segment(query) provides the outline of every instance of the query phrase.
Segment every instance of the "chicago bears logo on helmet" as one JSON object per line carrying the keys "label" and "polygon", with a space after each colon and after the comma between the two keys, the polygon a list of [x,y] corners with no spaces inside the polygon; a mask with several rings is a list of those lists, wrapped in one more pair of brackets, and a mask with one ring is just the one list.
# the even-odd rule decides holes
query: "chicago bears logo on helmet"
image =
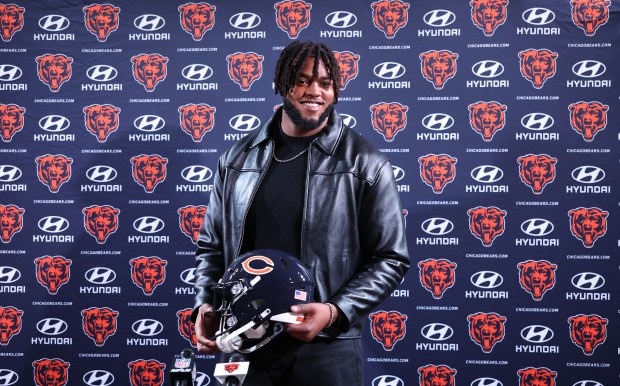
{"label": "chicago bears logo on helmet", "polygon": [[585,248],[592,248],[596,240],[600,237],[604,236],[607,230],[607,218],[610,213],[595,207],[587,208],[581,207],[573,209],[568,212],[570,219],[570,228],[573,236],[582,241]]}
{"label": "chicago bears logo on helmet", "polygon": [[95,136],[100,143],[106,142],[109,135],[118,129],[119,125],[119,116],[121,109],[115,106],[107,104],[102,105],[100,104],[93,104],[82,109],[85,115],[85,126],[89,133]]}
{"label": "chicago bears logo on helmet", "polygon": [[471,18],[474,25],[483,31],[486,36],[492,36],[497,28],[506,22],[507,18],[507,10],[508,0],[470,0],[471,10]]}
{"label": "chicago bears logo on helmet", "polygon": [[121,9],[110,4],[92,4],[83,8],[85,25],[87,30],[96,37],[99,42],[105,42],[110,34],[112,32],[118,29],[119,25],[119,14]]}
{"label": "chicago bears logo on helmet", "polygon": [[455,377],[457,370],[445,365],[428,365],[417,368],[419,375],[420,386],[455,386]]}
{"label": "chicago bears logo on helmet", "polygon": [[42,256],[34,260],[36,267],[36,277],[39,283],[48,290],[49,294],[53,295],[57,294],[61,286],[68,282],[70,278],[70,267],[72,261],[62,256]]}
{"label": "chicago bears logo on helmet", "polygon": [[340,74],[340,88],[345,89],[347,85],[351,80],[356,78],[358,74],[359,70],[359,65],[360,55],[353,53],[349,51],[341,51],[343,52],[334,51],[334,56],[338,62],[339,66]]}
{"label": "chicago bears logo on helmet", "polygon": [[111,336],[115,334],[117,330],[117,319],[119,312],[106,307],[99,308],[97,307],[92,307],[87,309],[82,310],[83,328],[84,333],[94,341],[96,345],[100,347],[104,345],[106,340]]}
{"label": "chicago bears logo on helmet", "polygon": [[143,85],[147,92],[153,92],[156,86],[167,77],[167,63],[169,58],[156,53],[154,54],[142,54],[136,55],[131,58],[132,64],[132,73],[135,81]]}
{"label": "chicago bears logo on helmet", "polygon": [[419,276],[420,282],[425,289],[430,292],[435,299],[441,299],[447,289],[452,287],[455,282],[455,270],[458,264],[445,259],[428,259],[418,263],[420,270]]}
{"label": "chicago bears logo on helmet", "polygon": [[504,128],[505,124],[505,111],[507,110],[507,106],[494,101],[488,102],[484,102],[480,101],[469,105],[468,107],[470,114],[470,125],[472,129],[481,135],[484,141],[491,141],[496,133]]}
{"label": "chicago bears logo on helmet", "polygon": [[216,108],[203,103],[199,104],[194,104],[190,103],[179,107],[180,119],[180,124],[183,131],[187,134],[191,136],[194,142],[200,142],[205,134],[213,129],[214,125],[214,115],[216,111]]}
{"label": "chicago bears logo on helmet", "polygon": [[127,365],[130,369],[130,380],[131,386],[162,386],[164,379],[164,370],[166,365],[156,360],[148,360],[140,359],[131,362]]}
{"label": "chicago bears logo on helmet", "polygon": [[381,1],[377,1],[371,4],[371,7],[373,11],[372,16],[373,22],[375,27],[384,33],[386,38],[390,39],[394,38],[397,32],[408,23],[408,10],[411,4],[398,0],[383,0]]}
{"label": "chicago bears logo on helmet", "polygon": [[607,337],[607,325],[609,320],[595,314],[589,315],[580,314],[568,317],[568,322],[570,325],[570,336],[573,343],[582,349],[583,353],[589,356],[593,354],[595,349],[606,341]]}
{"label": "chicago bears logo on helmet", "polygon": [[487,353],[491,352],[496,343],[502,341],[505,335],[505,325],[507,318],[496,313],[488,313],[478,312],[478,313],[468,315],[467,319],[469,323],[469,333],[470,339],[480,346],[483,352]]}
{"label": "chicago bears logo on helmet", "polygon": [[486,247],[490,247],[495,239],[497,237],[503,234],[505,230],[505,219],[507,212],[496,207],[476,207],[467,211],[470,218],[469,225],[470,232],[477,238],[481,240],[482,244]]}
{"label": "chicago bears logo on helmet", "polygon": [[188,205],[178,209],[179,219],[179,225],[182,232],[184,234],[191,239],[194,244],[196,243],[200,229],[205,218],[207,207],[203,205],[196,206],[192,205]]}
{"label": "chicago bears logo on helmet", "polygon": [[47,85],[52,92],[58,92],[62,84],[63,84],[71,78],[72,74],[72,68],[73,58],[60,54],[46,54],[36,57],[35,59],[37,63],[37,73],[40,81]]}
{"label": "chicago bears logo on helmet", "polygon": [[147,193],[153,193],[157,185],[165,180],[167,176],[167,170],[166,166],[168,159],[156,154],[148,155],[142,154],[142,155],[131,157],[132,169],[132,174],[135,182],[142,186]]}
{"label": "chicago bears logo on helmet", "polygon": [[105,243],[108,237],[118,229],[118,216],[121,210],[108,205],[98,206],[100,205],[93,205],[83,209],[85,230],[96,239],[99,244]]}
{"label": "chicago bears logo on helmet", "polygon": [[382,102],[370,106],[373,129],[381,134],[387,142],[392,142],[397,133],[405,129],[407,122],[407,116],[408,106],[395,102],[390,103]]}
{"label": "chicago bears logo on helmet", "polygon": [[532,153],[518,158],[520,177],[522,182],[526,185],[530,187],[535,194],[541,194],[546,185],[554,181],[556,174],[555,166],[557,162],[557,159],[545,154],[533,155]]}
{"label": "chicago bears logo on helmet", "polygon": [[574,24],[583,30],[587,36],[593,36],[598,28],[606,23],[609,19],[609,6],[611,5],[611,1],[607,0],[571,0],[571,17]]}
{"label": "chicago bears logo on helmet", "polygon": [[518,263],[519,275],[519,281],[522,288],[530,294],[535,301],[540,301],[546,292],[554,287],[556,282],[555,271],[557,269],[557,265],[545,260],[536,261],[532,260]]}
{"label": "chicago bears logo on helmet", "polygon": [[191,320],[191,315],[193,310],[190,308],[180,310],[176,313],[178,320],[178,330],[181,336],[185,339],[190,343],[192,347],[197,347],[197,343],[194,324]]}
{"label": "chicago bears logo on helmet", "polygon": [[4,243],[9,243],[14,235],[22,230],[23,226],[23,215],[25,211],[24,209],[11,204],[7,205],[0,205],[0,240]]}
{"label": "chicago bears logo on helmet", "polygon": [[14,134],[23,129],[24,125],[24,114],[27,110],[25,108],[14,104],[4,104],[0,103],[0,134],[4,142],[9,142],[13,139]]}
{"label": "chicago bears logo on helmet", "polygon": [[543,367],[539,368],[529,367],[522,369],[518,370],[518,376],[520,377],[519,386],[556,386],[555,378],[557,377],[558,373],[547,368]]}
{"label": "chicago bears logo on helmet", "polygon": [[585,102],[581,101],[569,105],[571,127],[578,133],[582,135],[583,139],[588,142],[592,141],[598,132],[604,130],[607,124],[607,112],[610,107],[597,101]]}
{"label": "chicago bears logo on helmet", "polygon": [[274,7],[276,11],[276,22],[279,28],[286,33],[290,39],[296,39],[301,31],[310,25],[310,12],[312,5],[301,0],[288,1],[286,0],[275,4]]}
{"label": "chicago bears logo on helmet", "polygon": [[148,296],[152,295],[156,287],[164,282],[166,277],[166,269],[167,261],[155,256],[150,257],[140,256],[130,260],[132,280],[137,287],[141,288],[144,294]]}
{"label": "chicago bears logo on helmet", "polygon": [[63,386],[67,385],[68,379],[68,368],[70,367],[70,363],[58,358],[50,359],[45,358],[31,362],[34,369],[34,379],[36,386]]}
{"label": "chicago bears logo on helmet", "polygon": [[428,154],[425,156],[421,156],[418,160],[420,164],[420,175],[424,183],[432,188],[433,192],[437,194],[442,193],[446,185],[454,181],[456,173],[455,165],[458,159],[446,154],[434,155],[436,154]]}
{"label": "chicago bears logo on helmet", "polygon": [[534,88],[538,89],[542,88],[546,80],[554,76],[556,72],[556,60],[559,54],[546,49],[528,49],[518,53],[520,60],[520,71],[522,76],[526,79],[531,82]]}
{"label": "chicago bears logo on helmet", "polygon": [[2,40],[5,42],[9,42],[12,38],[15,33],[23,28],[24,24],[24,20],[23,15],[26,9],[15,4],[0,4],[0,12],[1,34]]}
{"label": "chicago bears logo on helmet", "polygon": [[21,330],[22,326],[22,319],[23,311],[11,306],[6,307],[0,307],[0,345],[6,346],[14,335],[18,334]]}
{"label": "chicago bears logo on helmet", "polygon": [[52,193],[57,193],[62,185],[71,178],[71,166],[73,159],[61,154],[53,155],[48,154],[37,157],[35,160],[37,164],[37,175],[40,182],[47,186]]}
{"label": "chicago bears logo on helmet", "polygon": [[419,57],[421,61],[421,72],[424,78],[431,83],[432,83],[435,89],[440,90],[444,87],[447,81],[456,75],[458,54],[452,52],[447,50],[437,51],[432,50],[420,54]]}
{"label": "chicago bears logo on helmet", "polygon": [[237,52],[227,56],[228,68],[228,74],[231,80],[238,84],[243,91],[249,91],[252,84],[257,80],[261,78],[263,71],[262,63],[265,57],[252,52],[245,53]]}
{"label": "chicago bears logo on helmet", "polygon": [[213,28],[215,23],[215,16],[216,6],[203,2],[198,3],[187,3],[178,7],[180,14],[180,23],[183,30],[191,35],[195,41],[201,41],[205,33]]}
{"label": "chicago bears logo on helmet", "polygon": [[396,343],[405,337],[406,331],[406,324],[407,316],[397,311],[378,311],[369,315],[371,322],[371,329],[372,337],[383,346],[385,351],[392,351]]}

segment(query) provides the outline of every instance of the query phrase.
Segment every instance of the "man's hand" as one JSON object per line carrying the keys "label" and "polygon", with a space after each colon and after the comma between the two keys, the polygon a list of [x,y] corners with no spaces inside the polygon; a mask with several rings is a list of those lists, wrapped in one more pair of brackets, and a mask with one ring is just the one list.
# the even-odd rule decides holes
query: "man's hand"
{"label": "man's hand", "polygon": [[217,330],[219,321],[211,315],[206,315],[207,313],[214,314],[214,308],[209,304],[203,304],[199,309],[195,323],[195,329],[197,341],[197,352],[212,354],[220,352],[214,340],[209,340],[208,337],[212,337]]}
{"label": "man's hand", "polygon": [[[295,338],[306,342],[310,341],[328,325],[330,321],[330,309],[328,305],[321,303],[308,303],[306,304],[295,305],[291,307],[291,312],[304,314],[305,317],[303,322],[299,324],[287,324],[285,328],[288,334]],[[332,318],[332,322],[336,320],[338,316],[338,308],[334,306],[332,308],[334,314]]]}

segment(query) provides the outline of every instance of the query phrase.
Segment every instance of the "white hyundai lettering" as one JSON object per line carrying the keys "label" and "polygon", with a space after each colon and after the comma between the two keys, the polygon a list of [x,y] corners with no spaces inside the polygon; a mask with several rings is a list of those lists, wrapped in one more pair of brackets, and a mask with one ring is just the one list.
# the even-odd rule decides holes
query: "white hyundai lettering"
{"label": "white hyundai lettering", "polygon": [[195,273],[196,269],[195,268],[191,268],[183,271],[180,276],[182,281],[187,284],[192,285],[196,284],[195,283],[196,277]]}
{"label": "white hyundai lettering", "polygon": [[553,126],[554,122],[553,118],[547,114],[541,113],[531,113],[524,116],[521,120],[522,126],[529,130],[538,131],[546,130]]}
{"label": "white hyundai lettering", "polygon": [[548,341],[552,339],[554,335],[552,330],[546,326],[538,325],[531,325],[521,330],[521,337],[525,340],[532,343],[543,343]]}
{"label": "white hyundai lettering", "polygon": [[183,77],[189,80],[194,81],[203,81],[210,78],[213,74],[213,70],[209,66],[202,64],[193,64],[187,66],[183,68],[182,73]]}
{"label": "white hyundai lettering", "polygon": [[555,15],[552,11],[548,9],[535,7],[536,8],[531,8],[523,12],[522,16],[523,20],[530,24],[535,25],[545,25],[551,23],[555,19]]}
{"label": "white hyundai lettering", "polygon": [[325,21],[330,27],[335,28],[348,28],[356,24],[358,18],[352,13],[344,11],[337,11],[331,13],[326,16]]}
{"label": "white hyundai lettering", "polygon": [[401,64],[394,62],[386,62],[378,64],[374,67],[373,71],[376,76],[383,79],[395,79],[399,78],[404,75],[406,71],[405,67]]}
{"label": "white hyundai lettering", "polygon": [[151,319],[142,319],[137,321],[132,324],[132,330],[137,334],[143,336],[153,336],[157,335],[163,331],[163,325],[158,321]]}
{"label": "white hyundai lettering", "polygon": [[66,117],[58,115],[49,115],[40,119],[38,123],[40,128],[46,131],[53,132],[58,132],[66,130],[70,125],[70,121]]}
{"label": "white hyundai lettering", "polygon": [[60,319],[54,318],[47,318],[38,322],[36,326],[37,330],[41,333],[47,335],[59,335],[67,331],[68,327],[67,323]]}
{"label": "white hyundai lettering", "polygon": [[13,267],[4,266],[0,266],[0,283],[7,284],[13,283],[20,279],[21,275],[20,271]]}
{"label": "white hyundai lettering", "polygon": [[391,375],[384,375],[382,376],[376,377],[372,382],[372,386],[404,386],[404,381],[401,379],[395,376]]}
{"label": "white hyundai lettering", "polygon": [[394,176],[394,177],[397,182],[403,179],[405,175],[405,173],[403,169],[399,167],[392,165]]}
{"label": "white hyundai lettering", "polygon": [[117,177],[117,171],[113,168],[108,166],[102,165],[98,165],[92,167],[87,170],[86,175],[88,179],[94,182],[102,183],[109,182],[113,180]]}
{"label": "white hyundai lettering", "polygon": [[434,114],[430,114],[426,116],[422,119],[422,123],[424,127],[430,130],[437,131],[441,131],[446,130],[453,126],[455,120],[449,115],[441,113],[436,113]]}
{"label": "white hyundai lettering", "polygon": [[259,127],[261,123],[259,118],[253,115],[249,114],[240,114],[233,117],[229,120],[229,124],[232,129],[239,131],[250,131],[254,130]]}
{"label": "white hyundai lettering", "polygon": [[22,71],[20,68],[13,65],[8,65],[4,64],[6,65],[0,65],[0,81],[10,82],[19,79],[22,75]]}
{"label": "white hyundai lettering", "polygon": [[134,127],[140,131],[149,132],[153,132],[161,130],[165,125],[165,120],[159,116],[153,115],[144,115],[139,117],[134,120]]}
{"label": "white hyundai lettering", "polygon": [[138,17],[134,20],[134,26],[141,30],[150,32],[158,30],[162,28],[165,24],[165,19],[157,15],[151,14],[146,14]]}
{"label": "white hyundai lettering", "polygon": [[596,183],[602,181],[605,177],[605,172],[601,168],[594,166],[585,165],[577,168],[572,171],[571,175],[574,180],[581,183],[591,184]]}
{"label": "white hyundai lettering", "polygon": [[89,68],[86,73],[89,78],[94,81],[101,82],[106,82],[112,80],[117,77],[118,71],[114,67],[106,65],[97,65]]}
{"label": "white hyundai lettering", "polygon": [[452,11],[437,9],[439,10],[434,10],[426,13],[423,18],[424,22],[428,25],[434,27],[445,27],[453,23],[456,19],[455,15]]}
{"label": "white hyundai lettering", "polygon": [[453,334],[453,329],[449,326],[444,324],[438,323],[433,323],[425,326],[421,329],[421,333],[426,339],[434,341],[443,341],[449,339]]}
{"label": "white hyundai lettering", "polygon": [[194,165],[184,168],[181,173],[182,178],[189,182],[198,183],[205,182],[209,180],[212,176],[212,171],[208,168],[204,166],[198,165]]}
{"label": "white hyundai lettering", "polygon": [[102,267],[95,267],[88,270],[85,274],[85,278],[91,283],[101,285],[108,284],[114,281],[116,277],[116,275],[114,271],[108,268]]}
{"label": "white hyundai lettering", "polygon": [[491,78],[496,77],[500,75],[504,72],[504,67],[501,63],[494,61],[486,60],[475,63],[472,67],[472,71],[476,76],[484,78]]}
{"label": "white hyundai lettering", "polygon": [[83,376],[83,380],[86,385],[91,386],[108,386],[113,384],[115,379],[112,373],[104,370],[93,370],[88,372]]}
{"label": "white hyundai lettering", "polygon": [[135,220],[133,224],[134,229],[139,232],[148,234],[160,232],[165,226],[164,221],[159,218],[151,216],[144,216]]}
{"label": "white hyundai lettering", "polygon": [[453,223],[449,220],[442,218],[431,218],[426,220],[422,223],[422,227],[423,231],[429,234],[438,236],[443,235],[450,233],[453,229]]}
{"label": "white hyundai lettering", "polygon": [[493,183],[498,181],[503,178],[503,171],[496,166],[488,165],[482,165],[473,169],[471,173],[471,177],[478,182],[485,183]]}
{"label": "white hyundai lettering", "polygon": [[39,19],[38,25],[43,29],[50,32],[58,32],[63,30],[69,27],[70,23],[69,19],[61,15],[47,15]]}
{"label": "white hyundai lettering", "polygon": [[551,233],[554,228],[553,224],[549,221],[544,219],[537,218],[533,218],[525,221],[521,224],[521,230],[525,233],[530,236],[534,236],[538,237],[547,235]]}
{"label": "white hyundai lettering", "polygon": [[503,283],[503,277],[499,274],[495,272],[491,271],[481,271],[472,275],[470,279],[471,282],[474,286],[485,289],[490,289],[495,288],[499,286]]}
{"label": "white hyundai lettering", "polygon": [[581,290],[591,291],[596,290],[604,286],[605,282],[604,277],[596,273],[590,272],[585,272],[574,275],[572,278],[571,282],[573,286]]}
{"label": "white hyundai lettering", "polygon": [[585,60],[575,63],[572,68],[573,73],[578,76],[584,78],[592,78],[597,77],[603,75],[606,71],[606,66],[602,63],[597,61],[591,60]]}
{"label": "white hyundai lettering", "polygon": [[475,380],[471,383],[471,386],[503,386],[503,384],[499,381],[495,379],[491,378],[485,378],[487,377],[483,378],[479,378]]}
{"label": "white hyundai lettering", "polygon": [[252,29],[258,26],[261,22],[261,18],[257,14],[246,12],[241,12],[243,13],[238,13],[234,15],[230,18],[229,23],[235,28],[244,30],[248,29]]}
{"label": "white hyundai lettering", "polygon": [[19,379],[19,376],[14,371],[7,369],[0,369],[0,386],[8,386],[13,385],[17,383]]}
{"label": "white hyundai lettering", "polygon": [[15,181],[21,177],[22,175],[22,171],[18,167],[11,165],[0,165],[0,182],[11,182]]}
{"label": "white hyundai lettering", "polygon": [[40,229],[45,232],[50,233],[59,233],[65,231],[69,226],[68,220],[62,217],[58,216],[48,216],[41,218],[37,224]]}

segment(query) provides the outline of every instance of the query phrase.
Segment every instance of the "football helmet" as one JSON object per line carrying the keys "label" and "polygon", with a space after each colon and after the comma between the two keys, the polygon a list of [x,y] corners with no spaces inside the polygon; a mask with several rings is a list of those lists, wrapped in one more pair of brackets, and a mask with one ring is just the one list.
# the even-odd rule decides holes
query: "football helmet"
{"label": "football helmet", "polygon": [[312,302],[315,285],[315,281],[300,260],[281,251],[268,249],[261,249],[248,252],[240,256],[232,262],[219,282],[213,285],[215,314],[219,319],[219,329],[213,338],[222,352],[229,353],[235,351],[250,353],[262,347],[283,331],[282,323],[301,323],[304,318],[303,314],[295,314],[290,312],[291,305]]}

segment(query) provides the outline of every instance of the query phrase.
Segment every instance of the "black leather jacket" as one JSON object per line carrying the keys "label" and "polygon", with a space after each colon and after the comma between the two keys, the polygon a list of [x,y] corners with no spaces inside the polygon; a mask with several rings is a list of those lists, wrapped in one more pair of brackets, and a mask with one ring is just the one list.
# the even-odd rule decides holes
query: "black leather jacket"
{"label": "black leather jacket", "polygon": [[[327,330],[326,335],[342,338],[358,337],[369,312],[386,298],[400,283],[410,264],[407,249],[402,209],[389,161],[362,137],[344,125],[339,115],[334,110],[329,119],[328,124],[311,144],[308,159],[307,185],[301,237],[301,258],[316,279],[315,301],[334,303],[341,311],[341,322],[338,329]],[[273,149],[272,134],[281,118],[281,108],[257,133],[243,138],[220,157],[206,217],[197,240],[194,321],[198,307],[205,303],[212,304],[212,293],[207,287],[221,278],[224,270],[239,253],[242,243],[245,218],[256,190],[272,159]]]}

